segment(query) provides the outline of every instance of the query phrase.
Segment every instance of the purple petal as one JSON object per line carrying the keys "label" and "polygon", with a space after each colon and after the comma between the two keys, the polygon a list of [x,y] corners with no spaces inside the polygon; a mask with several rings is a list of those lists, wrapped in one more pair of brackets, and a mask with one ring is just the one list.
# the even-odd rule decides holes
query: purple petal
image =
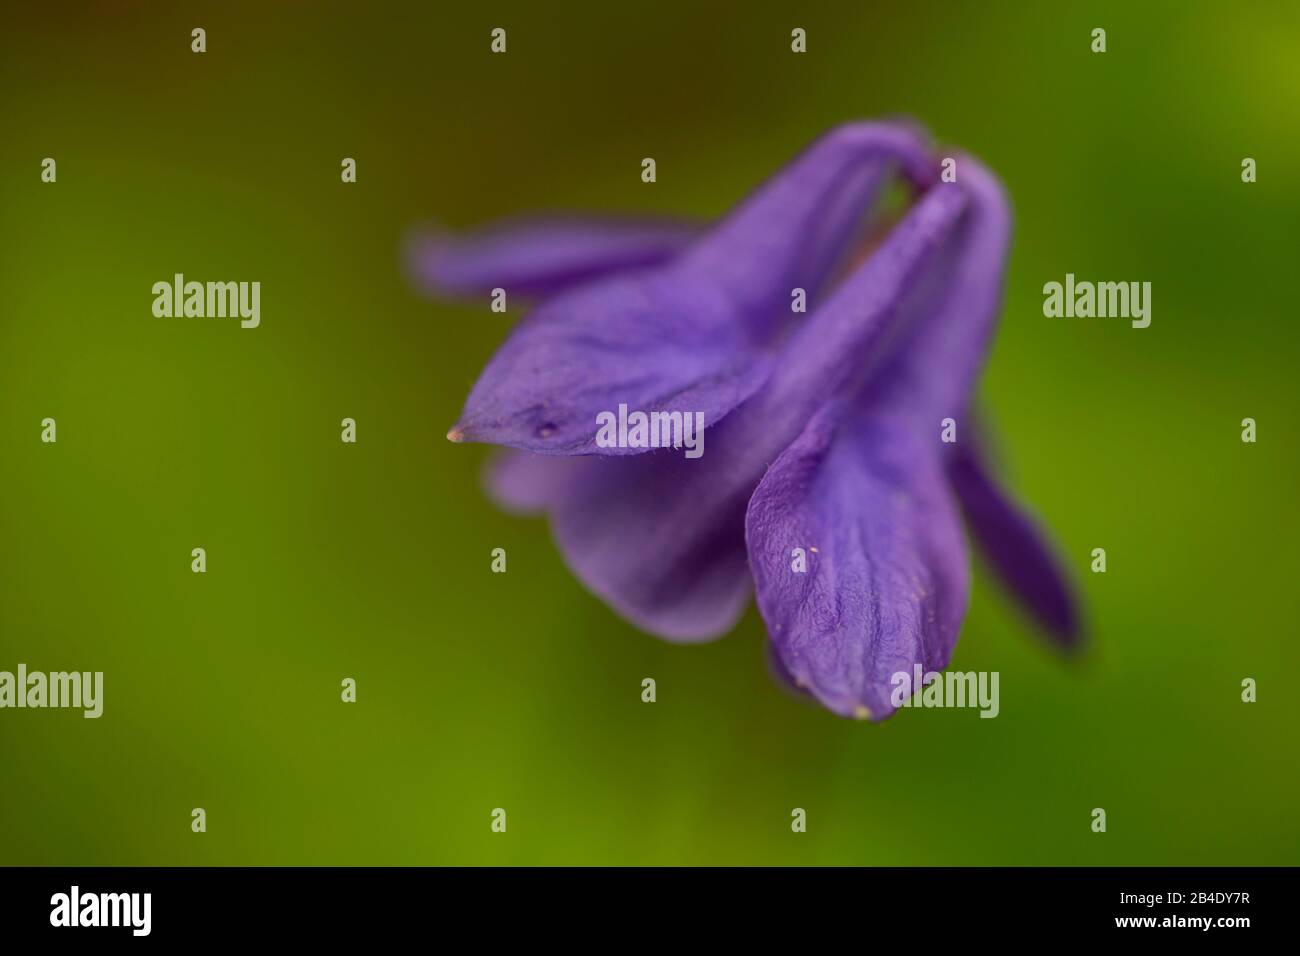
{"label": "purple petal", "polygon": [[490,458],[485,469],[484,481],[490,497],[502,510],[519,515],[537,514],[558,503],[572,486],[586,460],[574,457],[540,455],[507,448],[501,450]]}
{"label": "purple petal", "polygon": [[[865,417],[844,403],[831,403],[816,415],[796,441],[771,465],[747,508],[746,533],[759,607],[785,672],[831,710],[844,716],[881,720],[890,715],[901,700],[892,700],[894,674],[936,671],[948,665],[968,600],[968,571],[962,531],[936,455],[924,446],[933,438],[916,432],[897,416]],[[805,574],[792,569],[792,554],[802,547],[809,563]]]}
{"label": "purple petal", "polygon": [[924,133],[912,124],[856,122],[837,127],[820,138],[776,176],[767,182],[673,264],[678,270],[693,275],[707,275],[746,310],[780,319],[782,312],[771,313],[773,302],[785,302],[787,313],[792,288],[803,288],[812,296],[831,275],[889,174],[897,169],[916,186],[932,181],[935,169]]}
{"label": "purple petal", "polygon": [[959,495],[970,528],[1001,577],[1028,609],[1064,646],[1072,646],[1080,635],[1073,599],[1046,542],[1033,524],[996,486],[983,466],[975,422],[964,418],[972,388],[988,350],[1001,304],[1001,289],[1010,225],[1007,203],[997,180],[970,157],[958,158],[959,179],[973,198],[958,265],[944,303],[914,332],[869,390],[866,402],[902,406],[919,427],[937,434],[941,418],[952,417],[960,423],[957,444],[947,446],[949,477]]}
{"label": "purple petal", "polygon": [[882,356],[896,354],[891,341],[931,321],[926,311],[932,309],[936,286],[946,289],[951,280],[953,250],[961,247],[953,238],[968,204],[966,191],[939,186],[929,190],[869,256],[792,335],[781,352],[769,386],[755,399],[768,405],[763,414],[796,421],[789,441],[827,400],[855,391],[876,372]]}
{"label": "purple petal", "polygon": [[960,503],[969,530],[990,564],[1008,589],[1061,646],[1070,649],[1077,647],[1080,637],[1079,619],[1073,595],[1050,545],[1035,521],[1021,510],[992,478],[972,439],[956,443],[947,464],[948,477]]}
{"label": "purple petal", "polygon": [[712,426],[759,387],[766,376],[771,358],[759,350],[714,288],[705,283],[687,284],[668,280],[663,274],[619,277],[580,287],[545,302],[524,319],[488,364],[469,395],[461,419],[449,435],[450,439],[490,442],[542,453],[624,455],[644,453],[645,447],[602,447],[597,444],[598,416],[626,405],[629,411],[702,414],[705,427]]}
{"label": "purple petal", "polygon": [[916,277],[935,261],[964,205],[963,193],[933,189],[889,236],[867,263],[811,317],[781,352],[781,376],[707,432],[702,457],[687,460],[681,452],[662,450],[634,457],[585,459],[580,480],[551,510],[556,539],[574,573],[597,595],[645,630],[676,640],[704,640],[729,630],[743,609],[751,589],[744,536],[746,506],[765,470],[799,434],[829,389],[846,386],[901,305]]}
{"label": "purple petal", "polygon": [[957,160],[960,182],[934,187],[939,190],[959,190],[967,196],[969,204],[956,241],[950,246],[950,263],[933,289],[919,291],[933,302],[920,321],[913,323],[873,377],[860,400],[869,405],[894,408],[934,434],[937,443],[941,419],[951,417],[961,424],[976,380],[984,363],[1001,309],[1003,279],[1010,236],[1010,212],[1006,197],[996,178],[974,159],[961,155]]}
{"label": "purple petal", "polygon": [[[931,219],[951,209],[938,204],[943,195],[964,195],[968,202],[957,234],[944,248],[945,260],[911,285],[912,307],[920,310],[852,403],[827,405],[768,471],[749,505],[746,528],[759,607],[786,670],[829,708],[843,715],[884,719],[902,701],[893,698],[894,674],[936,671],[947,665],[965,612],[969,585],[963,534],[941,461],[940,418],[960,418],[988,346],[999,308],[1010,218],[998,183],[971,159],[958,160],[961,183],[935,186],[921,203],[936,203]],[[805,575],[791,571],[791,551],[816,547],[818,559]],[[898,240],[896,230],[878,256]],[[921,239],[941,233],[917,229]],[[804,373],[807,383],[821,379]]]}
{"label": "purple petal", "polygon": [[[626,619],[646,631],[672,641],[691,642],[714,639],[731,628],[747,605],[752,589],[742,532],[745,503],[756,479],[728,470],[723,455],[689,460],[671,448],[633,457],[580,459],[581,477],[551,510],[554,537],[569,567],[586,586]],[[730,430],[724,421],[717,433]]]}
{"label": "purple petal", "polygon": [[603,447],[596,444],[597,416],[625,405],[633,412],[702,413],[705,427],[713,427],[766,379],[774,333],[789,315],[791,288],[821,282],[837,258],[832,252],[850,232],[846,189],[860,205],[901,157],[919,176],[926,161],[923,144],[913,131],[894,126],[859,124],[838,129],[818,142],[694,246],[662,268],[615,277],[571,290],[542,304],[522,322],[490,362],[468,398],[462,418],[448,436],[454,440],[486,441],[544,453],[622,455],[641,453],[645,448]]}
{"label": "purple petal", "polygon": [[[732,547],[694,552],[676,547],[681,536],[670,533],[671,516],[660,511],[636,531],[642,536],[632,548],[620,534],[621,522],[595,519],[588,503],[618,493],[625,485],[654,487],[656,476],[667,476],[659,488],[669,492],[669,504],[682,501],[670,495],[678,474],[664,452],[619,459],[539,455],[505,448],[488,464],[488,491],[502,508],[520,515],[552,510],[556,538],[578,577],[584,580],[620,579],[648,585],[643,593],[628,589],[601,595],[625,617],[648,631],[673,640],[692,641],[718,636],[730,628],[747,603],[752,588],[739,530],[746,492],[734,496]],[[655,560],[657,574],[645,575],[643,561]],[[643,513],[622,516],[637,519]],[[721,557],[730,550],[731,561]]]}
{"label": "purple petal", "polygon": [[700,231],[700,226],[680,221],[605,219],[574,220],[538,218],[506,221],[464,236],[434,230],[415,235],[408,244],[406,260],[415,284],[432,295],[451,297],[487,296],[494,288],[506,288],[508,295],[528,298],[552,295],[576,284],[618,271],[660,264],[682,250]]}

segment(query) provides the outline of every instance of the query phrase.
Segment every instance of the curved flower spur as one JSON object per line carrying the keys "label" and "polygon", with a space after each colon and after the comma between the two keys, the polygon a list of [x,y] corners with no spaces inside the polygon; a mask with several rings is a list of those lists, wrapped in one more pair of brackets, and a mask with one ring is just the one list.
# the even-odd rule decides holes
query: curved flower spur
{"label": "curved flower spur", "polygon": [[[508,224],[468,238],[428,237],[412,246],[412,267],[418,281],[439,294],[484,294],[493,287],[541,299],[486,366],[448,438],[510,446],[488,475],[492,495],[509,510],[549,512],[557,542],[574,574],[625,618],[666,640],[699,642],[731,629],[755,591],[778,675],[840,715],[881,720],[893,713],[891,675],[946,668],[967,606],[970,576],[959,511],[1004,582],[1062,647],[1074,646],[1079,634],[1072,597],[1039,531],[992,480],[965,417],[999,312],[1011,217],[1001,186],[975,159],[956,156],[957,181],[946,182],[923,134],[909,124],[855,123],[834,128],[714,226],[699,232],[676,223],[534,222]],[[617,409],[620,438],[636,416],[664,424],[703,415],[697,458],[677,448],[608,440]],[[862,218],[896,173],[912,188],[913,204],[864,256],[855,250]],[[959,442],[941,441],[944,419],[963,428]],[[807,295],[808,314],[791,309],[801,292]]]}

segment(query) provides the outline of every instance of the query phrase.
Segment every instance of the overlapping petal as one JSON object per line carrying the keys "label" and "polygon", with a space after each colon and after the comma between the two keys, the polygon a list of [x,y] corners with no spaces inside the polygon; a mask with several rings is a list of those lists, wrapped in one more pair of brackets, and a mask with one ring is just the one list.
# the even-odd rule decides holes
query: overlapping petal
{"label": "overlapping petal", "polygon": [[486,441],[543,453],[626,455],[643,449],[596,445],[596,416],[623,406],[643,412],[700,412],[709,428],[756,391],[769,374],[772,344],[790,313],[790,289],[819,287],[843,254],[843,243],[890,171],[902,162],[918,177],[929,164],[923,142],[911,128],[882,124],[855,124],[838,129],[822,139],[690,247],[661,267],[616,275],[577,287],[545,301],[520,323],[488,365],[468,397],[461,419],[449,434],[454,440]]}
{"label": "overlapping petal", "polygon": [[[870,416],[842,401],[826,405],[767,472],[750,502],[746,521],[747,539],[759,606],[784,672],[831,710],[844,716],[881,719],[893,712],[891,675],[900,672],[910,675],[916,662],[929,672],[948,664],[966,608],[968,568],[960,523],[936,456],[922,446],[927,440],[895,416]],[[795,549],[803,549],[808,570],[794,571]]]}
{"label": "overlapping petal", "polygon": [[[510,445],[490,465],[487,484],[496,501],[513,512],[549,512],[558,544],[574,574],[623,616],[663,638],[693,642],[718,636],[733,626],[754,588],[770,635],[773,673],[842,715],[883,719],[897,706],[892,678],[899,672],[942,670],[950,660],[968,601],[969,573],[961,516],[1011,589],[1066,647],[1078,639],[1077,611],[1045,540],[992,479],[964,416],[996,324],[1011,219],[1000,184],[972,158],[958,157],[958,183],[939,183],[921,134],[902,124],[850,124],[827,134],[709,231],[695,235],[684,224],[538,223],[495,229],[460,243],[443,238],[419,250],[412,262],[428,285],[474,294],[499,286],[512,293],[551,296],[514,331],[477,383],[450,438]],[[689,460],[679,450],[596,447],[596,415],[623,405],[643,411],[703,411],[709,453]],[[847,254],[874,197],[897,170],[923,195],[875,250],[855,266]],[[807,291],[813,314],[791,317],[788,297],[795,286]],[[957,421],[958,445],[940,444],[940,419]],[[806,573],[791,567],[794,549],[804,549]],[[836,286],[830,281],[848,262],[852,274]]]}
{"label": "overlapping petal", "polygon": [[687,283],[656,274],[632,277],[620,276],[585,285],[546,301],[522,321],[487,366],[470,393],[462,416],[448,437],[459,440],[491,442],[548,454],[640,454],[645,448],[597,445],[597,415],[626,407],[644,412],[700,412],[708,424],[719,420],[763,384],[771,360],[733,316],[728,303],[709,282]]}
{"label": "overlapping petal", "polygon": [[[956,495],[969,534],[1009,593],[1059,645],[1069,650],[1077,649],[1083,635],[1076,598],[1044,529],[999,484],[983,452],[977,450],[977,441],[964,440],[951,448],[946,468],[947,478]],[[540,455],[504,448],[489,460],[484,482],[494,502],[504,510],[521,516],[543,513],[559,504],[581,484],[582,473],[597,464],[590,458]],[[788,683],[793,683],[773,649],[773,668]],[[659,632],[647,621],[646,630]],[[727,620],[725,612],[718,619]]]}
{"label": "overlapping petal", "polygon": [[557,542],[576,575],[624,617],[661,636],[682,641],[711,639],[730,629],[744,607],[751,589],[744,538],[745,507],[766,469],[800,433],[815,410],[838,393],[853,389],[865,362],[893,323],[905,318],[916,282],[936,265],[965,203],[963,193],[934,189],[918,203],[855,274],[843,283],[782,348],[772,377],[762,390],[708,431],[704,456],[692,460],[669,448],[634,457],[583,460],[573,487],[550,507]]}
{"label": "overlapping petal", "polygon": [[[785,669],[825,705],[840,714],[884,719],[893,711],[891,675],[947,666],[968,600],[968,563],[957,509],[944,473],[940,419],[964,417],[972,383],[983,362],[1000,307],[1003,266],[1009,238],[1009,210],[999,184],[971,159],[958,160],[963,182],[935,188],[963,192],[969,200],[935,304],[923,310],[853,402],[828,403],[765,475],[749,505],[746,530],[759,607]],[[803,575],[791,570],[789,557],[794,547],[817,548],[817,559]]]}

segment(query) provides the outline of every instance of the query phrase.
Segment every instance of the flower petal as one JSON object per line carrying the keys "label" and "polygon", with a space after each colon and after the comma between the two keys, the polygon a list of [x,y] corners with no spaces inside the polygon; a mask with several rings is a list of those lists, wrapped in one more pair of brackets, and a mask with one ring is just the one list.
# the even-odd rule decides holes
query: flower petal
{"label": "flower petal", "polygon": [[572,486],[585,459],[574,457],[540,455],[505,447],[490,458],[485,468],[484,481],[490,497],[503,510],[520,516],[537,514],[558,503]]}
{"label": "flower petal", "polygon": [[1079,644],[1081,633],[1075,600],[1052,548],[1038,525],[996,484],[973,440],[956,444],[947,463],[948,478],[956,494],[972,537],[1003,583],[1033,617],[1062,647],[1073,649]]}
{"label": "flower petal", "polygon": [[[486,478],[489,492],[501,507],[519,515],[548,510],[554,514],[554,532],[571,568],[623,616],[644,629],[672,640],[693,641],[715,637],[729,629],[746,606],[752,588],[739,529],[746,493],[735,495],[732,548],[693,550],[679,548],[681,535],[672,535],[666,514],[638,523],[636,540],[623,537],[624,522],[605,520],[589,506],[632,486],[658,487],[676,502],[669,492],[680,480],[667,451],[632,458],[610,459],[588,456],[549,456],[505,448],[490,460]],[[609,580],[646,584],[643,594],[623,589],[601,593],[599,583]],[[646,514],[622,512],[622,516],[636,521]],[[647,565],[656,567],[653,575],[644,574]],[[721,557],[730,550],[732,560]]]}
{"label": "flower petal", "polygon": [[873,375],[860,400],[865,404],[891,407],[938,436],[941,418],[962,420],[989,349],[1001,309],[1006,256],[1010,238],[1010,210],[1004,191],[996,178],[972,157],[957,157],[960,182],[934,187],[945,190],[960,190],[969,200],[946,273],[932,291],[933,305],[900,336],[898,344]]}
{"label": "flower petal", "polygon": [[[964,536],[943,466],[940,418],[962,416],[1000,309],[1002,271],[1009,235],[1009,213],[998,183],[970,158],[958,160],[962,184],[936,185],[922,202],[937,201],[936,190],[958,189],[969,201],[942,271],[929,273],[930,285],[915,289],[923,308],[851,403],[829,403],[767,472],[750,502],[745,528],[759,607],[786,670],[829,708],[842,715],[884,719],[902,702],[893,698],[893,674],[940,670],[949,661],[967,605],[969,582]],[[791,571],[790,554],[796,547],[817,548],[818,559],[805,575]]]}
{"label": "flower petal", "polygon": [[[675,269],[688,274],[709,276],[744,309],[775,321],[788,314],[792,288],[804,288],[812,298],[822,288],[849,249],[850,241],[890,173],[897,169],[914,185],[932,181],[935,168],[924,132],[912,124],[855,122],[842,125],[822,136],[673,263]],[[772,304],[782,302],[787,308],[772,312]]]}
{"label": "flower petal", "polygon": [[939,257],[965,204],[964,194],[932,189],[849,280],[801,328],[781,350],[780,371],[765,388],[707,431],[701,457],[690,459],[671,448],[633,457],[584,459],[580,481],[551,509],[556,540],[575,574],[618,612],[650,632],[678,641],[713,639],[731,627],[743,609],[751,589],[744,536],[746,506],[769,464],[795,439],[831,390],[847,383],[907,299],[913,284]]}
{"label": "flower petal", "polygon": [[467,400],[461,420],[448,436],[453,439],[491,442],[549,454],[629,455],[645,448],[602,447],[596,443],[597,416],[625,405],[630,411],[700,413],[710,428],[766,380],[775,330],[789,317],[791,288],[821,281],[836,261],[831,252],[850,230],[844,191],[847,182],[860,204],[901,157],[915,167],[927,163],[922,142],[912,130],[896,126],[858,124],[837,130],[820,141],[687,251],[661,268],[611,277],[547,300],[525,319],[491,360]]}
{"label": "flower petal", "polygon": [[965,420],[971,391],[989,347],[1001,304],[1001,287],[1010,228],[1008,204],[996,179],[971,157],[958,157],[957,166],[963,187],[972,197],[961,257],[945,302],[911,336],[868,391],[866,402],[904,407],[919,429],[938,430],[940,419],[950,417],[959,422],[958,442],[947,446],[949,478],[958,495],[971,531],[1004,581],[1040,623],[1064,646],[1074,646],[1080,634],[1073,598],[1047,543],[1031,520],[1002,493],[984,467],[975,421]]}
{"label": "flower petal", "polygon": [[626,405],[629,411],[702,414],[705,427],[711,426],[757,389],[766,376],[771,358],[759,350],[713,287],[704,281],[690,284],[669,280],[662,274],[619,277],[577,288],[543,303],[524,319],[488,364],[469,395],[462,416],[448,438],[501,444],[541,453],[624,455],[643,453],[647,448],[597,445],[598,415]]}
{"label": "flower petal", "polygon": [[622,270],[657,265],[677,254],[701,231],[698,225],[676,220],[586,219],[529,218],[503,222],[463,236],[432,230],[416,234],[408,244],[406,262],[415,284],[434,296],[466,297],[487,295],[494,288],[505,288],[509,296],[528,298],[546,296],[597,277]]}
{"label": "flower petal", "polygon": [[[843,402],[829,403],[767,471],[748,507],[746,535],[759,606],[785,673],[832,711],[847,717],[885,719],[899,703],[891,700],[893,674],[937,670],[948,664],[968,602],[968,569],[961,527],[936,455],[922,446],[929,441],[897,416],[867,416]],[[795,548],[803,548],[808,562],[806,574],[792,569]]]}
{"label": "flower petal", "polygon": [[[730,629],[743,611],[752,590],[742,532],[744,509],[755,480],[727,471],[723,457],[690,460],[670,448],[634,457],[580,459],[581,475],[562,499],[550,508],[555,539],[574,575],[628,621],[668,641],[692,642],[714,639]],[[725,421],[718,432],[729,430]]]}

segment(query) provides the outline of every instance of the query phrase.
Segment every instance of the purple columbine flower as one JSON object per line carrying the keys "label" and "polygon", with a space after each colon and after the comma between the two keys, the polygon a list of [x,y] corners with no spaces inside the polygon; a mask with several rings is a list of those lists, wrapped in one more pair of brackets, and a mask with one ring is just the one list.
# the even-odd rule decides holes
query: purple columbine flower
{"label": "purple columbine flower", "polygon": [[[412,246],[411,265],[419,282],[441,294],[482,294],[495,287],[541,299],[486,366],[448,438],[510,446],[489,472],[489,490],[508,510],[548,512],[558,544],[573,572],[626,619],[670,641],[702,641],[727,632],[754,593],[770,635],[773,666],[778,675],[840,715],[879,720],[892,714],[891,675],[947,667],[968,602],[969,574],[961,514],[1004,581],[1063,647],[1078,640],[1077,611],[1044,539],[989,475],[967,407],[998,317],[1010,225],[1009,207],[998,181],[972,157],[956,155],[957,181],[941,181],[939,162],[921,131],[903,123],[851,123],[830,131],[719,222],[702,231],[676,223],[534,221],[504,225],[470,238],[426,237]],[[623,406],[650,414],[703,413],[708,453],[690,459],[677,450],[598,442],[599,417]],[[858,251],[863,217],[895,175],[910,187],[914,202],[864,257]],[[957,442],[940,441],[945,418],[957,423]],[[807,314],[791,311],[798,290],[806,290]]]}

